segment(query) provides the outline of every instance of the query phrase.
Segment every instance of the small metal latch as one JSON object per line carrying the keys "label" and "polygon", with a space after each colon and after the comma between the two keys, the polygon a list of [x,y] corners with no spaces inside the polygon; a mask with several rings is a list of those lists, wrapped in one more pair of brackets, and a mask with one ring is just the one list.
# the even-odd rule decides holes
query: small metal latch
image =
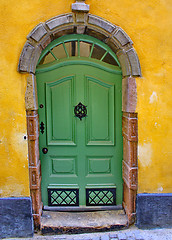
{"label": "small metal latch", "polygon": [[42,135],[44,133],[44,129],[45,129],[44,125],[45,125],[42,121],[40,124],[40,128]]}

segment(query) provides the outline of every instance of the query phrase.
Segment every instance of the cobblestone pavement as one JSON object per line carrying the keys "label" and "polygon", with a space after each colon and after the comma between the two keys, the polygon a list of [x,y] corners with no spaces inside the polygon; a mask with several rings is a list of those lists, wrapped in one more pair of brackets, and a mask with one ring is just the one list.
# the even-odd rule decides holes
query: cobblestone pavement
{"label": "cobblestone pavement", "polygon": [[[110,232],[98,233],[81,234],[69,235],[51,235],[44,236],[37,234],[35,234],[33,238],[26,238],[28,239],[26,240],[172,240],[172,229],[165,228],[163,229],[145,230],[141,230],[133,226],[128,229],[124,230]],[[5,240],[12,240],[12,237],[8,239]],[[20,238],[20,240],[26,239],[24,238]],[[13,238],[13,239],[17,239],[18,238]]]}

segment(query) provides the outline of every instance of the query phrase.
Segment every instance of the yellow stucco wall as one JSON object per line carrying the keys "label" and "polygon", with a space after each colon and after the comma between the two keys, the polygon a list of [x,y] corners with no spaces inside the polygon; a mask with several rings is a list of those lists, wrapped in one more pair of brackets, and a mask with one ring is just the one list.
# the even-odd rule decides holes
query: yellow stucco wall
{"label": "yellow stucco wall", "polygon": [[[170,14],[172,9],[170,0],[147,0],[143,1],[137,0],[105,0],[87,0],[86,3],[90,4],[90,13],[98,15],[123,28],[133,41],[141,63],[143,78],[137,79],[138,99],[137,111],[139,116],[139,192],[171,192],[172,188],[171,184],[172,180],[171,147],[171,124],[172,120],[171,113],[171,103],[172,87],[171,80],[172,70],[170,69],[171,57],[170,53],[172,42],[171,30],[169,25],[172,20]],[[71,4],[75,1],[69,0],[35,0],[34,2],[29,0],[1,0],[0,31],[0,64],[1,68],[0,75],[0,138],[0,160],[1,164],[0,173],[0,193],[2,197],[11,196],[29,196],[28,160],[27,157],[27,141],[23,139],[26,134],[26,123],[24,99],[26,84],[25,75],[19,74],[17,71],[18,60],[28,34],[37,24],[57,15],[71,11]]]}

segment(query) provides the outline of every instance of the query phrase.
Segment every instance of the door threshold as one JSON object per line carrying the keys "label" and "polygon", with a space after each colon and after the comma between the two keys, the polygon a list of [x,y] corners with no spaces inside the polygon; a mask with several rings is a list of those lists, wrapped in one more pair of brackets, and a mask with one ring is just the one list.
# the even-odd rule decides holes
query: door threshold
{"label": "door threshold", "polygon": [[41,218],[41,231],[43,235],[50,234],[74,234],[94,232],[112,231],[124,229],[128,228],[128,219],[124,211],[125,210],[120,210],[88,211],[82,211],[78,212],[74,211],[72,212],[52,211],[48,210],[50,211],[43,211],[43,214]]}
{"label": "door threshold", "polygon": [[92,206],[94,207],[90,206],[89,207],[83,206],[76,206],[62,207],[46,206],[43,207],[43,210],[47,211],[51,211],[66,212],[85,212],[100,211],[117,210],[122,210],[122,205],[120,204],[121,205],[111,206]]}

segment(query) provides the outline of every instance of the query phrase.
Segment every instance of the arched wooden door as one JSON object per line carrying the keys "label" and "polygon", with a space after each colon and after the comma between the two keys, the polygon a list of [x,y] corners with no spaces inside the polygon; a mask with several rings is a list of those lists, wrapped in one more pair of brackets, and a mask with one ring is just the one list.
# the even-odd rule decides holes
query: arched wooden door
{"label": "arched wooden door", "polygon": [[36,73],[38,94],[40,131],[40,154],[42,174],[42,198],[44,206],[60,207],[75,206],[85,207],[94,206],[108,206],[122,204],[122,105],[122,79],[121,70],[118,64],[116,57],[109,47],[94,38],[82,35],[72,35],[59,38],[50,44],[43,52],[40,58]]}

